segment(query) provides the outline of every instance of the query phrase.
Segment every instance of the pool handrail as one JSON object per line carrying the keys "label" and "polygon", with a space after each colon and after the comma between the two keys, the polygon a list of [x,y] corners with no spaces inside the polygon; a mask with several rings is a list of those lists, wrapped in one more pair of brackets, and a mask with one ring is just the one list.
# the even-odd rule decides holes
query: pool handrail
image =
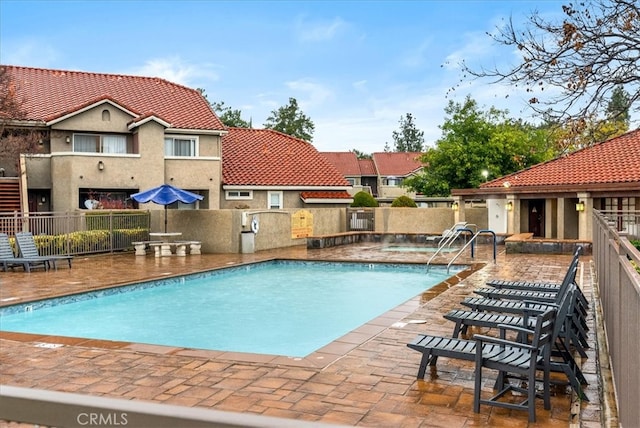
{"label": "pool handrail", "polygon": [[456,254],[447,265],[447,273],[449,273],[450,268],[453,263],[468,246],[472,244],[471,256],[473,259],[474,255],[474,250],[473,243],[477,237],[481,234],[486,233],[490,233],[493,237],[493,260],[496,264],[497,256],[497,248],[496,235],[494,231],[487,229],[482,229],[477,232]]}
{"label": "pool handrail", "polygon": [[461,233],[466,231],[471,233],[473,236],[473,231],[465,227],[456,229],[455,233],[451,234],[444,244],[439,245],[437,249],[433,254],[428,261],[426,265],[427,267],[427,271],[429,270],[431,261],[446,247],[450,247],[451,243],[457,239]]}

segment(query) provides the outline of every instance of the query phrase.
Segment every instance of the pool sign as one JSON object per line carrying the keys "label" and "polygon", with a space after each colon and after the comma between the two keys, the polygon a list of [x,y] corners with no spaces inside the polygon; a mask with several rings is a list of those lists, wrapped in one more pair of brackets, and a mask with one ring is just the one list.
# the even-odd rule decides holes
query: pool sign
{"label": "pool sign", "polygon": [[291,235],[292,239],[304,238],[313,235],[313,214],[306,210],[300,210],[292,213],[292,222]]}

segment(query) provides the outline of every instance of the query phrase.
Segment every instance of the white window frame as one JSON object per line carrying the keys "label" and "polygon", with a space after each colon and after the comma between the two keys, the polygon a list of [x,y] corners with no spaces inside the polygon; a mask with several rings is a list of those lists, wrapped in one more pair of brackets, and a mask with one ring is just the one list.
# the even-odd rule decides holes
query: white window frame
{"label": "white window frame", "polygon": [[[198,136],[178,135],[165,135],[164,140],[164,153],[165,157],[176,157],[180,158],[189,157],[199,157],[199,140]],[[174,154],[175,146],[174,147],[175,140],[191,141],[190,154],[186,155]],[[172,153],[167,153],[167,151],[169,140],[171,141],[171,147]]]}
{"label": "white window frame", "polygon": [[[283,191],[268,191],[267,194],[267,208],[270,209],[283,209]],[[277,194],[278,200],[278,206],[275,206],[271,204],[272,195],[276,196]]]}
{"label": "white window frame", "polygon": [[253,198],[253,191],[251,190],[227,190],[225,196],[226,200],[252,200]]}
{"label": "white window frame", "polygon": [[[122,154],[127,154],[127,139],[126,135],[118,134],[101,134],[79,133],[73,133],[73,144],[72,151],[79,153],[99,153]],[[80,144],[76,140],[77,137],[90,137],[97,140],[98,146],[96,151],[82,151],[76,150],[76,144]],[[120,143],[124,151],[105,151],[105,140],[112,140],[110,139],[124,140],[122,141],[113,141],[116,143]],[[109,144],[106,144],[110,147],[113,147]]]}

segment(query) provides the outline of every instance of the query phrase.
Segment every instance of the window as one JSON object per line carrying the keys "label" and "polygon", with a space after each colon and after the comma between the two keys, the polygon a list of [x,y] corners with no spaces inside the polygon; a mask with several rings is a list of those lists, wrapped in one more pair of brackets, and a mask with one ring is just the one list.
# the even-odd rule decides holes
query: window
{"label": "window", "polygon": [[246,190],[234,190],[232,191],[227,191],[226,194],[226,199],[229,200],[249,200],[253,199],[252,191]]}
{"label": "window", "polygon": [[198,156],[197,149],[197,137],[165,137],[165,156],[193,157]]}
{"label": "window", "polygon": [[272,191],[268,192],[268,208],[271,209],[282,209],[283,207],[283,192],[281,191]]}
{"label": "window", "polygon": [[111,135],[89,134],[74,134],[73,139],[73,152],[96,153],[117,153],[122,154],[127,153],[127,145],[126,136],[122,135]]}
{"label": "window", "polygon": [[96,209],[128,209],[137,207],[137,203],[130,198],[131,194],[135,193],[135,190],[109,189],[101,189],[79,188],[79,198],[78,207],[82,209],[87,209],[91,210]]}

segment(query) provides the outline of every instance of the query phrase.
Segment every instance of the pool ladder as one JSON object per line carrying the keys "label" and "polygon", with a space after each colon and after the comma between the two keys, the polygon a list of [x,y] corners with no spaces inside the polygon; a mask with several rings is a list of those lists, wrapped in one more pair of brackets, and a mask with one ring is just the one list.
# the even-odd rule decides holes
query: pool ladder
{"label": "pool ladder", "polygon": [[[467,247],[471,246],[471,257],[474,258],[475,256],[475,241],[478,236],[482,234],[491,234],[493,238],[493,260],[496,264],[497,256],[497,241],[495,232],[491,230],[487,229],[483,229],[477,231],[472,237],[454,256],[447,265],[447,273],[449,273],[451,266],[455,261],[464,251]],[[427,272],[433,259],[440,251],[445,246],[442,246],[434,253],[427,263]],[[457,236],[464,231],[468,232],[473,233],[473,231],[469,229],[465,228],[466,229],[458,229],[455,235]]]}

